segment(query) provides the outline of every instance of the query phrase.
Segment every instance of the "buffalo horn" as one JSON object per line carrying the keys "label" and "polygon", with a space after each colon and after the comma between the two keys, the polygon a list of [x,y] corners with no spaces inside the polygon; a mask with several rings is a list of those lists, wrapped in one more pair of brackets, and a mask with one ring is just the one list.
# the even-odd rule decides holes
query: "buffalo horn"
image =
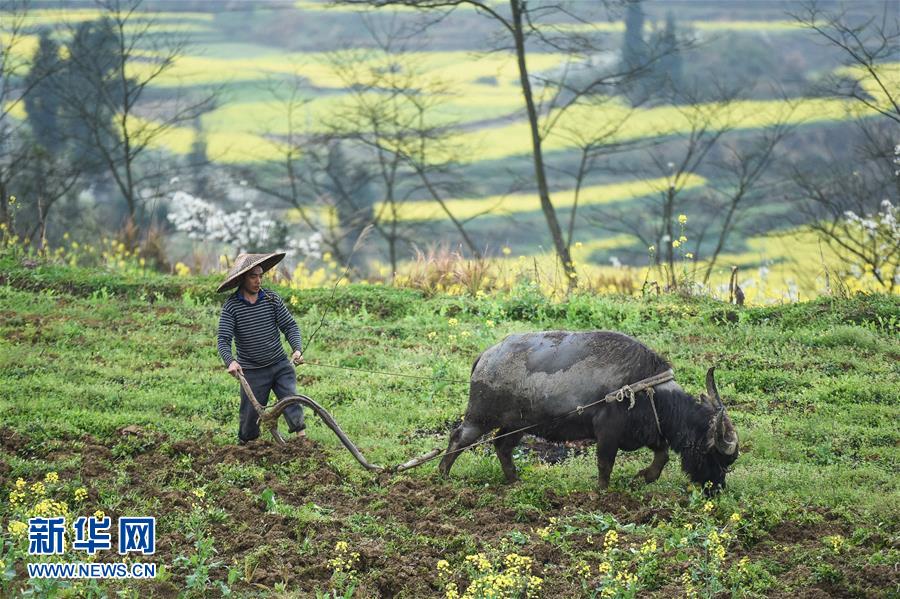
{"label": "buffalo horn", "polygon": [[712,399],[714,403],[721,407],[723,405],[716,386],[714,375],[715,367],[710,367],[707,372],[706,377],[706,383],[707,395]]}
{"label": "buffalo horn", "polygon": [[730,420],[726,421],[726,412],[725,407],[717,388],[714,376],[715,366],[708,369],[706,377],[706,383],[707,393],[712,400],[713,404],[718,407],[714,422],[715,430],[715,446],[722,453],[726,455],[732,455],[736,451],[738,442],[737,437],[730,425]]}

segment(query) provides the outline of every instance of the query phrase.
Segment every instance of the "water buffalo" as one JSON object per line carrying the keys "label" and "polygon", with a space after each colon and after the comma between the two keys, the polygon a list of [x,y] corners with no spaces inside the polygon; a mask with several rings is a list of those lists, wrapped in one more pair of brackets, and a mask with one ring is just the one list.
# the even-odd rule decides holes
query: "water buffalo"
{"label": "water buffalo", "polygon": [[[715,491],[723,487],[727,468],[738,458],[738,438],[716,388],[713,367],[706,376],[707,393],[696,400],[672,380],[653,387],[658,423],[646,391],[637,394],[632,408],[627,401],[603,402],[582,410],[578,409],[622,388],[671,369],[666,360],[634,338],[617,332],[599,331],[582,332],[550,331],[511,335],[482,353],[472,365],[469,401],[463,422],[451,433],[448,450],[439,466],[440,474],[447,476],[460,451],[474,443],[484,434],[495,429],[498,436],[534,424],[527,432],[551,441],[596,439],[600,488],[607,488],[617,452],[649,447],[655,452],[651,465],[637,473],[647,482],[655,482],[667,462],[669,447],[681,455],[682,468],[691,480]],[[518,432],[495,440],[494,445],[507,481],[518,480],[511,452],[525,433]]]}

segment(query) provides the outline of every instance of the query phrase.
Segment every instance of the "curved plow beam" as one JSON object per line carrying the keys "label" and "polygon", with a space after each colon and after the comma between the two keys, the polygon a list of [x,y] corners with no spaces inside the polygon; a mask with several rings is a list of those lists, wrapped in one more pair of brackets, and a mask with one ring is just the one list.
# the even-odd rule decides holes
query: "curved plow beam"
{"label": "curved plow beam", "polygon": [[262,406],[256,399],[249,385],[243,375],[238,375],[241,385],[258,414],[259,423],[270,431],[277,442],[282,444],[287,443],[277,428],[278,419],[288,407],[299,404],[308,407],[319,416],[322,420],[336,435],[344,446],[363,467],[370,471],[394,473],[404,471],[428,462],[441,454],[440,449],[434,449],[427,453],[396,466],[386,467],[370,463],[363,455],[338,424],[328,411],[309,397],[302,395],[287,396],[279,400],[273,405],[269,407]]}

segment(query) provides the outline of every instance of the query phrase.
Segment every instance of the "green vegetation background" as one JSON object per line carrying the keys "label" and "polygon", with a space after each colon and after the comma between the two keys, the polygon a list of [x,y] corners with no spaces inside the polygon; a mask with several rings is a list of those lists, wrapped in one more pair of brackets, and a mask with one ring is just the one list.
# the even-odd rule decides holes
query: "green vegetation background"
{"label": "green vegetation background", "polygon": [[[309,362],[465,380],[477,353],[513,332],[544,329],[613,329],[634,335],[672,361],[678,381],[691,393],[700,393],[706,368],[716,364],[718,384],[740,436],[741,455],[715,508],[725,515],[738,511],[753,531],[740,541],[747,554],[766,545],[767,532],[786,521],[816,527],[826,520],[840,523],[850,548],[824,576],[834,588],[857,594],[891,594],[891,585],[861,576],[867,565],[893,563],[896,580],[900,446],[900,297],[868,295],[770,307],[740,308],[705,299],[574,296],[562,303],[549,303],[535,290],[524,286],[507,295],[480,298],[430,297],[405,289],[355,285],[331,290],[277,290],[287,298],[305,336],[324,323],[305,353]],[[80,468],[86,435],[113,450],[110,466],[118,472],[147,448],[116,431],[130,425],[165,435],[164,450],[183,438],[217,446],[236,442],[238,394],[236,382],[226,375],[214,348],[220,301],[212,278],[139,277],[44,265],[27,268],[5,258],[0,267],[0,415],[6,436],[12,430],[29,440],[26,449],[0,452],[4,478],[0,511],[16,477],[39,481],[44,472]],[[448,430],[465,410],[467,387],[333,369],[309,364],[299,368],[299,389],[326,407],[372,462],[392,465],[433,447],[445,447]],[[595,491],[596,469],[591,451],[556,465],[543,465],[526,452],[516,456],[523,482],[507,488],[493,451],[464,453],[448,482],[438,480],[432,463],[400,477],[453,493],[484,489],[485,496],[529,522],[543,522],[559,513],[548,497],[585,496]],[[686,480],[674,458],[656,484],[633,486],[630,478],[651,459],[649,450],[620,455],[612,477],[612,492],[673,515],[687,508]],[[307,410],[310,434],[322,450],[317,460],[341,475],[335,489],[376,499],[398,480],[377,480],[359,468],[330,431]],[[385,521],[360,533],[351,521],[329,523],[338,530],[370,537],[410,534],[413,544],[446,544],[450,554],[481,548],[490,539],[466,536],[465,542],[401,529],[388,534]],[[120,492],[117,480],[70,480],[68,484],[100,487],[100,508],[154,511],[160,499]],[[801,578],[777,559],[757,555],[773,589],[814,584],[814,572]],[[213,504],[232,487],[228,480],[188,480],[176,475],[158,482],[161,490],[203,485]],[[794,559],[811,567],[830,554],[824,542],[795,547]],[[300,533],[324,519],[307,511],[291,512]],[[581,557],[575,552],[554,571],[562,582]],[[266,485],[252,477],[235,486],[254,496]],[[160,521],[160,535],[185,525],[173,519]],[[44,458],[62,447],[74,450],[60,462]],[[288,485],[297,471],[283,466],[275,473]],[[453,505],[434,518],[456,518]],[[401,562],[409,547],[390,549]],[[585,517],[594,511],[583,506],[575,513]],[[230,514],[236,523],[253,515]]]}

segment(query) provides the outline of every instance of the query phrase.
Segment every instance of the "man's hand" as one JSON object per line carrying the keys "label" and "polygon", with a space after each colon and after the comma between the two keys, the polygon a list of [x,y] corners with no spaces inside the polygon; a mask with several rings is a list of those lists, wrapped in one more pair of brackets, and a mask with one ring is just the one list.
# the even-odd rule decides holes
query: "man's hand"
{"label": "man's hand", "polygon": [[300,351],[294,351],[291,357],[292,361],[295,365],[300,365],[305,363],[305,361]]}
{"label": "man's hand", "polygon": [[242,368],[237,361],[232,361],[228,367],[227,372],[236,378],[238,378],[238,373],[243,374]]}

